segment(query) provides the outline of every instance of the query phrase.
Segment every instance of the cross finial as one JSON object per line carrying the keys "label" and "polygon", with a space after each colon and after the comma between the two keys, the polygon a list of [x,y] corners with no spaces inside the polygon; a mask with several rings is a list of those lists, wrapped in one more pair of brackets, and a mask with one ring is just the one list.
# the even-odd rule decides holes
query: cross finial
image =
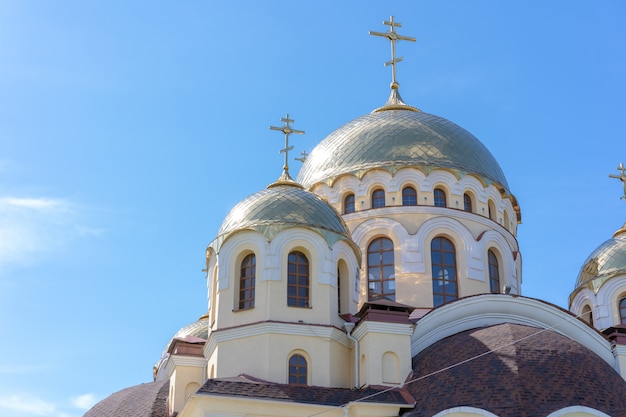
{"label": "cross finial", "polygon": [[283,132],[285,136],[285,148],[281,149],[280,152],[285,154],[283,172],[288,175],[288,151],[293,150],[293,146],[289,146],[289,136],[292,134],[304,134],[305,132],[300,130],[296,130],[291,128],[290,123],[294,123],[294,120],[289,118],[289,114],[287,114],[285,118],[281,118],[281,122],[285,124],[281,127],[269,126],[270,130],[275,130]]}
{"label": "cross finial", "polygon": [[294,159],[302,162],[303,164],[306,161],[309,155],[306,151],[302,151],[301,153],[301,157],[297,158],[294,158]]}
{"label": "cross finial", "polygon": [[625,199],[626,201],[626,176],[625,171],[626,173],[626,168],[622,162],[620,162],[620,164],[616,169],[620,171],[621,171],[621,173],[618,177],[618,175],[609,175],[610,178],[613,178],[620,179],[623,185],[624,189],[624,195],[621,196],[620,199]]}
{"label": "cross finial", "polygon": [[416,42],[415,38],[399,35],[395,30],[396,27],[399,28],[403,26],[399,23],[394,21],[394,17],[390,16],[390,21],[383,21],[383,24],[390,27],[389,31],[384,33],[381,32],[369,31],[370,35],[378,36],[387,38],[391,44],[391,51],[392,59],[384,64],[387,66],[392,65],[392,89],[397,89],[398,85],[396,77],[396,64],[404,59],[401,57],[396,57],[395,45],[397,41],[402,40]]}

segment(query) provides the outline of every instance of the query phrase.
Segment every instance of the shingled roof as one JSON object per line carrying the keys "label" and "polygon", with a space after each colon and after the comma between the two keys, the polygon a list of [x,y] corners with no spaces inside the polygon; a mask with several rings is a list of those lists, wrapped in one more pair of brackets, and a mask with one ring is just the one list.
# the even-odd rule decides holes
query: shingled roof
{"label": "shingled roof", "polygon": [[402,406],[412,406],[414,399],[403,389],[390,389],[386,387],[368,387],[360,389],[334,388],[283,384],[279,384],[256,379],[246,375],[241,375],[234,378],[220,378],[208,380],[199,390],[197,394],[228,396],[243,397],[268,400],[331,406],[341,406],[351,402],[358,401],[371,403],[398,404]]}
{"label": "shingled roof", "polygon": [[122,416],[143,417],[168,417],[167,402],[169,387],[169,380],[147,383],[138,385],[124,389],[113,394],[98,403],[86,413],[83,417],[118,417]]}
{"label": "shingled roof", "polygon": [[[626,381],[608,364],[594,353],[580,344],[555,332],[517,324],[505,323],[461,332],[436,342],[413,358],[413,382],[404,385],[417,401],[414,409],[406,412],[402,417],[421,417],[432,416],[443,410],[464,406],[484,409],[500,417],[525,417],[546,416],[555,411],[570,406],[584,406],[599,410],[614,417],[626,417]],[[484,354],[495,349],[492,353]]]}

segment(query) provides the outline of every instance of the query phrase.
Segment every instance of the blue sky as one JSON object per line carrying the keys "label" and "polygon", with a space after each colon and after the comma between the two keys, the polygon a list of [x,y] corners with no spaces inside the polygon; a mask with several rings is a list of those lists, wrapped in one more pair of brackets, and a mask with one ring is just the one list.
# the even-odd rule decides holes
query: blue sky
{"label": "blue sky", "polygon": [[[457,0],[305,2],[215,1],[57,1],[5,0],[0,3],[0,332],[0,414],[9,417],[36,416],[76,417],[94,402],[124,387],[152,380],[151,370],[173,333],[205,312],[204,250],[232,205],[275,180],[281,173],[283,137],[267,128],[289,112],[305,135],[292,137],[296,152],[308,150],[341,125],[382,105],[387,99],[391,74],[382,64],[390,58],[388,42],[368,35],[368,30],[385,31],[382,21],[393,15],[403,26],[399,33],[417,38],[417,43],[398,43],[400,91],[405,102],[464,126],[485,144],[500,163],[521,206],[523,222],[518,235],[523,258],[523,293],[565,307],[583,260],[626,221],[626,206],[619,181],[607,178],[626,157],[626,24],[626,4],[622,1],[475,1]],[[295,178],[300,163],[292,162],[291,171]]]}

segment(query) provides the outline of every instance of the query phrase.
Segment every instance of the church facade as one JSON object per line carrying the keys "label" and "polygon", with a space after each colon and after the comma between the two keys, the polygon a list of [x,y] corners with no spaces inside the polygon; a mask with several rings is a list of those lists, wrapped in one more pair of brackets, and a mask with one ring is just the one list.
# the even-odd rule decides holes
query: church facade
{"label": "church facade", "polygon": [[[452,122],[409,105],[400,96],[396,73],[395,41],[413,39],[397,33],[398,24],[391,17],[386,33],[372,32],[391,41],[393,75],[389,99],[381,107],[338,128],[318,144],[306,158],[295,180],[289,172],[289,136],[297,133],[288,114],[275,129],[285,135],[285,163],[279,179],[234,206],[206,251],[208,312],[175,334],[154,368],[154,381],[114,393],[87,412],[86,417],[119,415],[177,417],[238,416],[414,417],[525,416],[626,416],[626,225],[593,253],[584,264],[566,310],[522,295],[522,257],[516,236],[522,212],[498,162],[474,135]],[[617,178],[625,182],[624,169]]]}

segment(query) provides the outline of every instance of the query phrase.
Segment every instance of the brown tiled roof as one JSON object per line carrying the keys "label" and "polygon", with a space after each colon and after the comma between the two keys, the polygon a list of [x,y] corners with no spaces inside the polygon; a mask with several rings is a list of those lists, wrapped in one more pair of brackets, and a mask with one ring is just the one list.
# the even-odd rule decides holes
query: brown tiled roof
{"label": "brown tiled roof", "polygon": [[[573,340],[554,332],[516,324],[505,323],[497,325],[465,331],[436,342],[413,358],[413,381],[405,386],[417,401],[414,409],[405,413],[403,417],[425,417],[453,407],[467,406],[486,410],[500,417],[526,417],[545,416],[564,407],[580,405],[593,408],[615,417],[626,417],[626,382],[612,367],[591,351]],[[508,346],[446,370],[446,368],[507,344]]]}
{"label": "brown tiled roof", "polygon": [[169,388],[169,380],[142,384],[124,389],[113,394],[98,403],[86,413],[83,417],[120,417],[124,416],[135,417],[168,417],[167,404],[167,400]]}
{"label": "brown tiled roof", "polygon": [[360,401],[372,403],[397,404],[411,406],[414,401],[407,392],[399,389],[387,390],[387,387],[368,387],[355,390],[343,388],[333,388],[284,384],[279,384],[255,379],[245,375],[234,378],[228,378],[210,379],[199,389],[198,394],[242,397],[277,401],[334,406],[340,406],[355,401]]}

